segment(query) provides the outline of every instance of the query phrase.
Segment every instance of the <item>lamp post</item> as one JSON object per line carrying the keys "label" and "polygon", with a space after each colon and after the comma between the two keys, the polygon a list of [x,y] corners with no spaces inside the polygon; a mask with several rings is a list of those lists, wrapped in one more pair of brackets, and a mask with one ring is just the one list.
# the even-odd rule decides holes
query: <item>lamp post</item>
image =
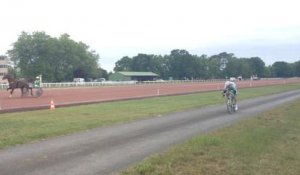
{"label": "lamp post", "polygon": [[228,61],[226,58],[221,58],[220,61],[220,70],[223,71],[226,67],[226,63],[227,65]]}

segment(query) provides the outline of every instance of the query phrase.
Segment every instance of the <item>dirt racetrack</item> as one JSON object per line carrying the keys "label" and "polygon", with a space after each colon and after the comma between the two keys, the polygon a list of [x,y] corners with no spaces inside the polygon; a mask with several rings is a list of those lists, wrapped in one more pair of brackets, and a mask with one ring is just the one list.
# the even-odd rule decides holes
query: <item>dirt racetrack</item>
{"label": "dirt racetrack", "polygon": [[[0,113],[18,111],[49,108],[51,99],[53,100],[56,107],[68,106],[73,105],[80,104],[101,102],[131,99],[143,98],[157,96],[161,96],[192,93],[206,91],[212,91],[221,90],[224,85],[223,81],[214,81],[210,82],[196,82],[174,83],[146,84],[127,85],[117,86],[82,87],[70,88],[45,88],[42,97],[36,98],[30,96],[21,98],[19,89],[16,89],[12,98],[9,98],[9,91],[0,91],[0,106],[1,108]],[[241,81],[237,82],[238,88],[247,88],[281,84],[300,83],[300,78],[291,78],[289,79],[275,79],[251,81]]]}

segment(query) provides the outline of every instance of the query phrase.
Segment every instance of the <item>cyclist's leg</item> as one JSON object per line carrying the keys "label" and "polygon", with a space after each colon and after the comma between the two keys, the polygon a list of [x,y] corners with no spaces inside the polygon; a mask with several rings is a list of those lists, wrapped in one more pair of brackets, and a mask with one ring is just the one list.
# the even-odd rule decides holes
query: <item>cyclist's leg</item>
{"label": "cyclist's leg", "polygon": [[234,95],[234,101],[235,109],[237,112],[238,108],[237,99],[237,95]]}
{"label": "cyclist's leg", "polygon": [[233,96],[233,102],[236,112],[238,110],[237,101],[237,96],[236,92],[238,92],[234,89],[232,90]]}

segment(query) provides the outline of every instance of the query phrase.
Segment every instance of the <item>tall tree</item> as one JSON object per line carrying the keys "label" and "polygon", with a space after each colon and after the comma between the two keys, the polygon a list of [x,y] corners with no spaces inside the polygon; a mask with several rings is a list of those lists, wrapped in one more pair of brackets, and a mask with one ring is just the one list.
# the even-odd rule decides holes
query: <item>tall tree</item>
{"label": "tall tree", "polygon": [[194,66],[195,76],[194,78],[199,79],[207,79],[208,77],[208,60],[207,55],[201,55],[200,57],[196,56],[192,56],[196,59],[196,62]]}
{"label": "tall tree", "polygon": [[257,57],[253,57],[249,59],[250,67],[251,65],[251,70],[253,71],[252,73],[253,75],[257,75],[258,77],[262,77],[264,73],[265,68],[265,64],[262,60],[261,58]]}
{"label": "tall tree", "polygon": [[196,73],[198,68],[197,65],[197,58],[189,53],[188,51],[184,50],[172,50],[169,58],[168,65],[170,73],[174,79],[189,79],[196,78],[196,76],[195,71]]}
{"label": "tall tree", "polygon": [[132,69],[132,62],[133,62],[132,58],[130,58],[127,56],[124,57],[115,63],[115,66],[114,71],[131,71]]}
{"label": "tall tree", "polygon": [[57,38],[53,38],[48,35],[44,32],[34,32],[31,34],[25,33],[27,32],[22,32],[17,41],[13,45],[13,49],[9,50],[8,53],[11,58],[20,70],[21,75],[25,77],[33,77],[39,74],[43,74],[43,80],[51,82],[69,81],[76,77],[80,76],[82,78],[94,78],[97,76],[99,55],[93,51],[89,51],[89,47],[85,44],[81,42],[76,42],[71,39],[68,34],[64,34]]}
{"label": "tall tree", "polygon": [[274,77],[273,68],[272,66],[266,66],[265,68],[263,77],[269,78]]}
{"label": "tall tree", "polygon": [[151,71],[159,75],[159,77],[164,79],[168,79],[167,61],[164,56],[158,55],[152,55],[152,59],[151,64],[152,64]]}
{"label": "tall tree", "polygon": [[240,58],[239,60],[238,58],[239,64],[238,68],[237,66],[238,72],[238,74],[236,75],[242,76],[244,78],[250,78],[252,74],[251,67],[249,64],[248,59],[246,58]]}
{"label": "tall tree", "polygon": [[280,62],[276,62],[272,65],[275,77],[288,77],[290,76],[290,72],[288,63],[287,63],[283,61],[278,61]]}
{"label": "tall tree", "polygon": [[13,44],[13,49],[9,51],[8,52],[9,55],[11,59],[20,70],[20,74],[24,76],[29,76],[36,75],[42,72],[43,69],[49,68],[51,64],[43,63],[41,63],[49,53],[47,49],[49,43],[47,42],[52,38],[48,35],[47,35],[43,32],[36,32],[31,35],[24,32],[21,32],[23,33],[19,36],[18,41]]}
{"label": "tall tree", "polygon": [[294,63],[294,64],[295,70],[294,68],[295,72],[294,70],[294,76],[300,77],[300,61],[298,61]]}
{"label": "tall tree", "polygon": [[154,59],[154,55],[141,54],[137,54],[139,55],[133,57],[132,60],[132,70],[135,71],[154,71],[154,70],[156,66],[153,57]]}

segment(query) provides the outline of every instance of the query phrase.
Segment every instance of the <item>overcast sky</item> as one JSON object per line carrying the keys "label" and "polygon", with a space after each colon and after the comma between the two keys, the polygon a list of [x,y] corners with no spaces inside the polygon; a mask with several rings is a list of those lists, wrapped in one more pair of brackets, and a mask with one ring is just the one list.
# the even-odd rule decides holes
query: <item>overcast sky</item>
{"label": "overcast sky", "polygon": [[124,56],[134,56],[139,53],[168,55],[172,49],[184,49],[193,54],[200,55],[205,54],[209,56],[225,51],[234,54],[238,57],[251,57],[260,56],[268,66],[276,61],[294,62],[300,60],[300,0],[294,0],[1,0],[0,5],[0,55],[5,54],[7,50],[11,48],[11,44],[15,42],[22,31],[29,32],[44,31],[53,37],[58,37],[66,32],[74,41],[81,41],[88,45],[100,55],[100,66],[110,72],[113,68],[116,62]]}

